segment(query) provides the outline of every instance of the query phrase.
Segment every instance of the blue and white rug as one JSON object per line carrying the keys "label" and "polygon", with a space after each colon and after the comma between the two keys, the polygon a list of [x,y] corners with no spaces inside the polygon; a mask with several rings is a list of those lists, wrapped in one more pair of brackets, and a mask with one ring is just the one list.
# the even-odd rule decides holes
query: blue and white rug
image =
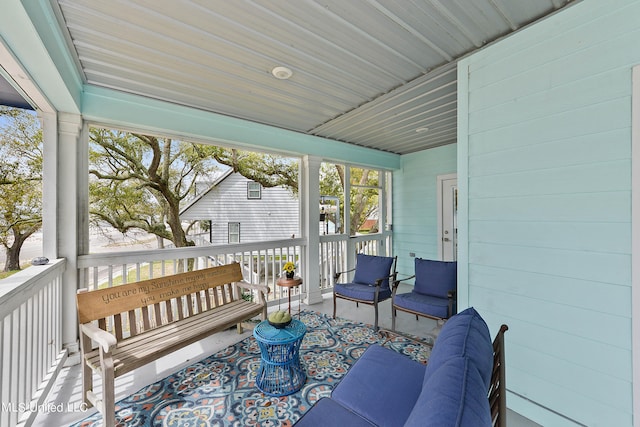
{"label": "blue and white rug", "polygon": [[[330,395],[333,388],[370,344],[379,343],[425,364],[429,356],[432,344],[427,338],[418,342],[398,334],[375,332],[372,326],[339,318],[334,320],[329,316],[310,311],[302,311],[300,320],[306,324],[307,330],[300,351],[301,361],[307,373],[307,380],[299,392],[283,397],[272,397],[264,395],[255,385],[255,378],[260,362],[260,350],[256,341],[252,336],[183,369],[170,376],[148,386],[116,403],[117,426],[210,427],[235,426],[276,427],[293,425],[318,399]],[[102,416],[98,413],[72,426],[77,427],[94,427],[102,425]]]}

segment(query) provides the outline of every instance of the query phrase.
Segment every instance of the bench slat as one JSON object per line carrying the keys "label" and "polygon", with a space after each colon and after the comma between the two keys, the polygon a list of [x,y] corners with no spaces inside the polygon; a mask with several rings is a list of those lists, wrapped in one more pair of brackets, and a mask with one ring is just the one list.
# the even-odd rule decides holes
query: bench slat
{"label": "bench slat", "polygon": [[118,341],[122,340],[123,338],[122,316],[121,314],[120,314],[115,316],[114,317],[114,333]]}
{"label": "bench slat", "polygon": [[[113,352],[115,375],[117,377],[157,359],[163,355],[168,354],[191,343],[195,342],[209,335],[231,327],[237,323],[239,318],[246,320],[262,313],[262,308],[253,303],[245,301],[236,301],[212,311],[207,311],[189,318],[162,326],[119,342],[117,347]],[[90,366],[96,371],[100,366],[100,358],[98,349],[86,355]]]}
{"label": "bench slat", "polygon": [[146,307],[142,307],[142,313],[143,327],[145,331],[146,331],[152,328],[151,327],[149,319],[149,311],[148,306],[144,306]]}

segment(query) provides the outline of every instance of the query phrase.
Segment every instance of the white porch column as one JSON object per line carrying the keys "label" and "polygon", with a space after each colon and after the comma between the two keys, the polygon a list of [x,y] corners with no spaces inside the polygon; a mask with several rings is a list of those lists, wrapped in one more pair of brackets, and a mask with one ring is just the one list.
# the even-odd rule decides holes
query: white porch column
{"label": "white porch column", "polygon": [[322,302],[322,294],[319,281],[320,274],[319,259],[320,259],[319,240],[319,217],[320,213],[319,202],[320,198],[319,183],[319,175],[321,162],[321,158],[310,156],[305,156],[302,160],[302,169],[301,184],[299,187],[299,192],[302,203],[302,232],[308,242],[305,248],[303,261],[305,266],[303,278],[306,290],[306,296],[305,303],[310,305]]}
{"label": "white porch column", "polygon": [[53,261],[58,258],[58,249],[57,245],[58,229],[57,207],[58,205],[58,185],[57,183],[59,166],[58,161],[58,129],[57,116],[55,112],[45,112],[40,114],[41,125],[43,132],[43,205],[42,213],[43,223],[42,227],[43,233],[43,255]]}
{"label": "white porch column", "polygon": [[63,276],[62,305],[62,344],[72,352],[77,351],[77,335],[76,294],[78,282],[77,257],[79,253],[79,244],[81,232],[79,225],[79,218],[81,210],[80,202],[82,198],[79,183],[80,179],[87,180],[86,171],[82,171],[82,157],[85,150],[79,142],[82,126],[82,120],[80,115],[65,113],[58,113],[58,119],[57,194],[57,212],[56,217],[58,237],[57,252],[58,257],[64,257],[67,261],[67,267]]}

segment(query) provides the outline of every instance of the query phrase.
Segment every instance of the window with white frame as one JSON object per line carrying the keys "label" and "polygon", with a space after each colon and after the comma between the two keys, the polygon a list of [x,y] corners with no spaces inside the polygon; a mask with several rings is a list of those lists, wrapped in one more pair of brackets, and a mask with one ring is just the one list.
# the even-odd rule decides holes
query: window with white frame
{"label": "window with white frame", "polygon": [[261,199],[261,184],[257,182],[247,182],[247,199]]}
{"label": "window with white frame", "polygon": [[232,222],[228,223],[228,243],[232,244],[233,243],[240,243],[240,223],[238,222]]}

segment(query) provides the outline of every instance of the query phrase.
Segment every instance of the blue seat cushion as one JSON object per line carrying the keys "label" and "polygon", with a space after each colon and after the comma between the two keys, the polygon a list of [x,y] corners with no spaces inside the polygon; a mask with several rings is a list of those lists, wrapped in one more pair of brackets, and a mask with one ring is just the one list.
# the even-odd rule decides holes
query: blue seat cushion
{"label": "blue seat cushion", "polygon": [[[331,397],[343,406],[365,417],[375,425],[396,427],[403,425],[410,413],[421,391],[425,366],[407,357],[387,348],[372,344],[355,363],[333,391]],[[346,426],[350,424],[329,424],[325,425],[337,425]]]}
{"label": "blue seat cushion", "polygon": [[425,373],[425,383],[429,380],[429,376],[450,358],[457,356],[468,357],[473,366],[475,366],[484,382],[487,390],[491,379],[493,363],[493,347],[488,327],[480,315],[474,308],[470,307],[447,320],[439,334],[429,359]]}
{"label": "blue seat cushion", "polygon": [[353,282],[356,283],[371,285],[375,285],[376,280],[387,277],[381,284],[382,288],[389,288],[389,279],[388,277],[391,273],[391,269],[394,261],[394,257],[387,257],[362,254],[357,254],[356,265],[356,269]]}
{"label": "blue seat cushion", "polygon": [[409,427],[491,427],[492,421],[485,383],[478,371],[468,357],[453,357],[448,360],[435,371],[424,385],[412,411],[404,426]]}
{"label": "blue seat cushion", "polygon": [[322,398],[307,412],[295,424],[296,427],[325,427],[330,426],[371,427],[375,425],[329,398]]}
{"label": "blue seat cushion", "polygon": [[443,318],[448,317],[448,299],[426,295],[411,291],[410,293],[396,294],[393,303],[396,306],[427,315]]}
{"label": "blue seat cushion", "polygon": [[455,291],[457,287],[457,262],[445,261],[439,261],[415,258],[415,274],[414,291],[426,295],[447,298],[448,291]]}
{"label": "blue seat cushion", "polygon": [[[353,283],[334,284],[334,292],[337,294],[352,298],[358,299],[364,301],[374,301],[376,287],[364,284]],[[378,296],[378,301],[382,301],[389,298],[391,296],[391,292],[390,288],[381,287]]]}

